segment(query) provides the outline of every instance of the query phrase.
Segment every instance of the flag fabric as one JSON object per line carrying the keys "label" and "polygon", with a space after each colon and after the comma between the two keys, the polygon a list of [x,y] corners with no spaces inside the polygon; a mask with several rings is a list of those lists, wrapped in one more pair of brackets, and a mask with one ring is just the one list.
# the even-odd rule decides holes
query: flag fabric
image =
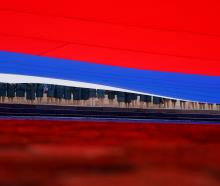
{"label": "flag fabric", "polygon": [[2,2],[0,9],[0,23],[1,27],[0,34],[0,81],[19,82],[39,82],[56,83],[66,85],[126,91],[161,96],[178,99],[216,103],[220,103],[220,55],[219,51],[220,39],[220,27],[217,23],[220,17],[219,9],[220,5],[217,1],[201,2],[193,2],[189,1],[179,2],[170,0],[165,2],[161,1],[148,2],[144,1],[139,1],[135,3],[112,1],[108,3],[96,0],[75,2],[66,0],[59,2],[42,1],[32,2],[22,0],[18,2]]}

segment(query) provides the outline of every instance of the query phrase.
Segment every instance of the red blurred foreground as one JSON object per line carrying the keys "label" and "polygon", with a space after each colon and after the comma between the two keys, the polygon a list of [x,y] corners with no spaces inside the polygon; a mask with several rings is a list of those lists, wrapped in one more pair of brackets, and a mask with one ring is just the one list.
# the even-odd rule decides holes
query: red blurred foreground
{"label": "red blurred foreground", "polygon": [[90,122],[68,121],[44,121],[28,120],[24,121],[18,120],[2,120],[0,123],[0,185],[32,186],[36,185],[45,186],[67,186],[72,185],[76,186],[81,185],[86,186],[90,185],[99,186],[114,186],[118,185],[127,186],[175,186],[179,185],[196,186],[214,186],[220,185],[220,125],[147,124],[126,123]]}

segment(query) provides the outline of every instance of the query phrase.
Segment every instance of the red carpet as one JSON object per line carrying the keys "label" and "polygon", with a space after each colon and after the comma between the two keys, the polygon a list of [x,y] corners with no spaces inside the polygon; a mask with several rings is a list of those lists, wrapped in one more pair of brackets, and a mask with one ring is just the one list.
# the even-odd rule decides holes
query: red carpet
{"label": "red carpet", "polygon": [[2,120],[0,123],[0,185],[9,185],[24,186],[28,185],[54,186],[58,185],[67,186],[72,185],[76,186],[80,185],[109,186],[117,185],[140,186],[162,186],[166,185],[173,186],[179,185],[196,186],[204,185],[211,186],[220,185],[220,125],[147,124],[127,123],[83,122],[75,121],[38,121],[28,120],[24,121],[18,120]]}

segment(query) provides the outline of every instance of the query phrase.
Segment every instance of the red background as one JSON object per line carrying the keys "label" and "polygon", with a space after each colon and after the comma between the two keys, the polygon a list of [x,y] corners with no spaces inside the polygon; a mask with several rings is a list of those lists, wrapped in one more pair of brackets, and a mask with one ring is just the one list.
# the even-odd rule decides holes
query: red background
{"label": "red background", "polygon": [[212,75],[220,75],[220,55],[219,51],[220,37],[220,25],[219,27],[220,13],[219,11],[220,5],[219,1],[170,1],[109,1],[111,2],[93,0],[93,1],[26,1],[22,0],[20,1],[2,1],[0,9],[0,22],[1,26],[0,35],[0,50],[26,53],[38,55],[80,60],[98,63],[128,67],[173,72],[177,72]]}

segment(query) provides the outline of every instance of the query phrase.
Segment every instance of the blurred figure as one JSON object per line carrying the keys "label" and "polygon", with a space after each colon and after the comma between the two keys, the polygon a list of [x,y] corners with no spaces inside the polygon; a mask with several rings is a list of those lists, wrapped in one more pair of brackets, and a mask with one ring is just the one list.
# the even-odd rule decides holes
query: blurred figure
{"label": "blurred figure", "polygon": [[44,90],[45,86],[42,84],[37,84],[36,87],[36,95],[38,104],[41,104],[43,99],[44,94]]}
{"label": "blurred figure", "polygon": [[73,104],[76,105],[80,105],[80,101],[82,100],[82,88],[76,87],[74,87],[73,90]]}
{"label": "blurred figure", "polygon": [[0,83],[0,103],[4,103],[5,102],[5,98],[7,94],[7,84],[5,83]]}
{"label": "blurred figure", "polygon": [[126,100],[125,100],[126,98],[125,99],[125,95],[126,97],[125,92],[123,92],[119,91],[118,93],[117,91],[117,99],[118,105],[120,108],[124,107],[124,104]]}
{"label": "blurred figure", "polygon": [[198,105],[199,105],[199,109],[202,110],[203,110],[202,107],[202,103],[199,102]]}
{"label": "blurred figure", "polygon": [[125,93],[125,106],[126,108],[130,108],[130,106],[132,99],[132,94],[130,93]]}
{"label": "blurred figure", "polygon": [[180,100],[180,108],[182,109],[186,109],[186,101],[184,101]]}
{"label": "blurred figure", "polygon": [[36,96],[36,84],[28,83],[26,86],[26,98],[28,103],[30,104],[34,104],[34,103]]}
{"label": "blurred figure", "polygon": [[10,103],[14,103],[13,102],[15,95],[16,88],[16,84],[7,84],[7,96]]}
{"label": "blurred figure", "polygon": [[193,110],[197,110],[198,106],[197,102],[189,102],[188,108]]}
{"label": "blurred figure", "polygon": [[105,91],[104,90],[98,89],[97,91],[98,105],[100,106],[104,106],[104,105]]}
{"label": "blurred figure", "polygon": [[90,89],[88,88],[82,88],[81,91],[82,91],[82,95],[83,105],[86,106],[89,99],[89,97]]}
{"label": "blurred figure", "polygon": [[176,108],[176,104],[177,100],[173,99],[171,99],[172,109],[175,109]]}
{"label": "blurred figure", "polygon": [[188,102],[188,109],[193,110],[194,109],[194,105],[193,102]]}
{"label": "blurred figure", "polygon": [[209,103],[208,104],[208,108],[209,110],[213,110],[214,108],[213,104]]}
{"label": "blurred figure", "polygon": [[152,97],[148,95],[140,95],[140,107],[143,108],[149,108],[152,101]]}
{"label": "blurred figure", "polygon": [[108,95],[109,105],[112,106],[113,106],[114,101],[116,93],[114,92],[116,91],[108,91]]}
{"label": "blurred figure", "polygon": [[26,89],[26,85],[23,83],[18,83],[16,86],[16,92],[17,102],[20,103],[24,102],[24,100]]}
{"label": "blurred figure", "polygon": [[69,105],[70,103],[70,101],[72,97],[72,87],[66,86],[64,88],[64,96],[65,104]]}
{"label": "blurred figure", "polygon": [[95,106],[95,100],[97,97],[97,90],[95,89],[89,89],[89,97],[91,105],[91,106]]}
{"label": "blurred figure", "polygon": [[167,98],[164,98],[164,107],[166,108],[170,108],[170,104],[171,100]]}
{"label": "blurred figure", "polygon": [[199,102],[198,105],[199,103],[199,109],[201,110],[205,110],[205,103],[203,103]]}
{"label": "blurred figure", "polygon": [[198,103],[197,102],[193,102],[194,106],[194,109],[197,110],[198,110]]}
{"label": "blurred figure", "polygon": [[145,100],[146,104],[146,107],[149,108],[151,103],[152,103],[152,96],[146,95],[146,102]]}
{"label": "blurred figure", "polygon": [[142,108],[144,108],[144,104],[146,103],[145,100],[146,100],[146,96],[144,95],[140,95],[140,108],[144,109]]}
{"label": "blurred figure", "polygon": [[49,104],[53,103],[55,95],[55,85],[47,85],[47,103]]}
{"label": "blurred figure", "polygon": [[158,108],[162,108],[163,106],[163,99],[160,97],[158,97],[154,96],[153,99],[153,104],[157,106]]}
{"label": "blurred figure", "polygon": [[64,87],[60,85],[56,85],[55,88],[55,100],[56,104],[62,104],[62,100],[64,97]]}
{"label": "blurred figure", "polygon": [[216,108],[219,112],[220,110],[220,104],[216,104]]}
{"label": "blurred figure", "polygon": [[131,103],[133,108],[137,107],[137,99],[138,95],[134,93],[131,93]]}

